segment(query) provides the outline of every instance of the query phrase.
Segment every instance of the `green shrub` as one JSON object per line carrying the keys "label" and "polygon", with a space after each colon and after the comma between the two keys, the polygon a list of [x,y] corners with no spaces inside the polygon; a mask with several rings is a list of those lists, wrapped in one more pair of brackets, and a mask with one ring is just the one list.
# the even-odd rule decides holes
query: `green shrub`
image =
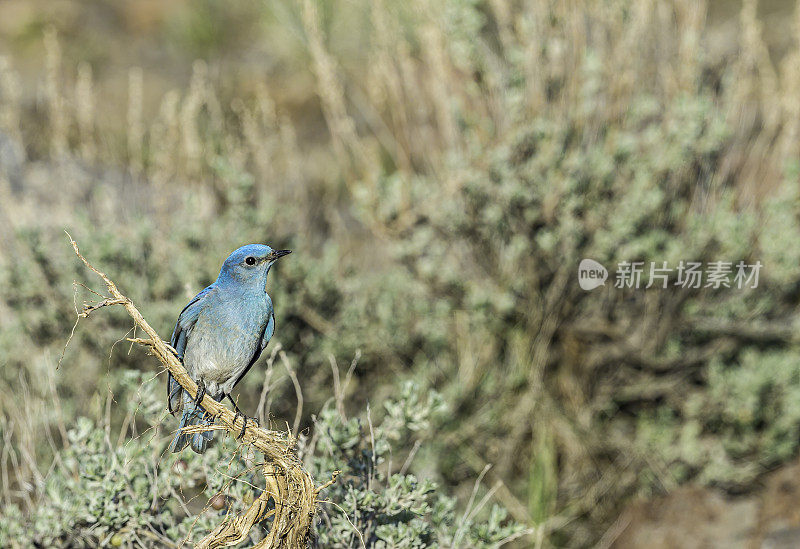
{"label": "green shrub", "polygon": [[[172,419],[163,412],[162,387],[153,378],[134,371],[126,371],[116,397],[143,432],[130,439],[110,440],[110,426],[81,416],[68,432],[68,445],[56,454],[52,471],[47,476],[37,506],[25,513],[15,504],[5,507],[0,525],[0,544],[4,547],[105,547],[115,537],[128,546],[166,546],[182,541],[196,541],[224,519],[227,513],[241,514],[261,492],[250,453],[229,436],[219,437],[202,456],[188,451],[173,455],[167,449],[171,434],[163,426]],[[314,534],[316,547],[375,547],[496,547],[522,534],[522,527],[508,520],[505,510],[496,505],[480,515],[478,506],[457,517],[454,499],[444,496],[435,482],[414,477],[390,462],[398,441],[425,440],[429,435],[431,417],[442,410],[441,398],[433,392],[426,395],[414,384],[406,383],[393,401],[387,401],[380,421],[373,429],[371,416],[345,419],[328,406],[321,412],[301,449],[309,471],[318,479],[326,479],[339,470],[339,477],[325,492]],[[248,542],[255,543],[267,533],[268,520],[252,530]],[[224,496],[224,505],[213,506],[219,493]]]}

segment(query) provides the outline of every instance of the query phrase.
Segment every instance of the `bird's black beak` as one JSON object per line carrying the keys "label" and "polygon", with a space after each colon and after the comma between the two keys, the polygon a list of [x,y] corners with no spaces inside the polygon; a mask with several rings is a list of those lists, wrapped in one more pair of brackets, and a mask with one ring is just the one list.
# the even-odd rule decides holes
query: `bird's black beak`
{"label": "bird's black beak", "polygon": [[274,251],[270,253],[267,257],[268,260],[271,261],[277,260],[279,258],[289,254],[293,252],[290,250],[274,250]]}

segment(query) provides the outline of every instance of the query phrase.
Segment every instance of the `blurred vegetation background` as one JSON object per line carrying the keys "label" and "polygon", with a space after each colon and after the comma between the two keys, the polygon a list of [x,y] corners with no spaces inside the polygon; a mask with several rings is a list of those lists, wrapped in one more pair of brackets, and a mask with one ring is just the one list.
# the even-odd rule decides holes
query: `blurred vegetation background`
{"label": "blurred vegetation background", "polygon": [[[162,407],[165,380],[142,350],[123,342],[131,326],[123,311],[104,311],[74,328],[76,304],[93,296],[72,281],[97,287],[73,255],[63,231],[68,229],[89,259],[111,276],[166,339],[184,302],[215,278],[224,256],[244,242],[262,242],[296,251],[269,280],[278,320],[269,367],[258,366],[239,386],[240,405],[269,417],[278,429],[299,420],[306,463],[320,478],[339,467],[347,473],[322,510],[320,547],[494,547],[509,540],[518,546],[582,547],[615,543],[619,515],[633,498],[664,495],[688,483],[738,495],[757,489],[764,474],[796,458],[800,444],[800,380],[797,307],[800,294],[798,153],[800,140],[800,8],[787,1],[520,2],[499,0],[327,1],[6,0],[0,6],[0,407],[3,546],[170,545],[211,527],[227,506],[247,503],[246,487],[211,482],[234,443],[226,441],[204,457],[164,455],[174,423]],[[587,256],[610,267],[621,261],[762,261],[758,289],[580,290],[576,265]],[[204,504],[222,490],[226,506]],[[290,374],[296,372],[302,392],[301,407]]]}

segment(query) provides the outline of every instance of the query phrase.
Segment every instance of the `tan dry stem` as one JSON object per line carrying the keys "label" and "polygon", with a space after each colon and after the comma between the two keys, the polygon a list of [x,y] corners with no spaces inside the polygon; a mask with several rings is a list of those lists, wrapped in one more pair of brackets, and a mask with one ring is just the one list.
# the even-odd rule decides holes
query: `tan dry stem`
{"label": "tan dry stem", "polygon": [[[253,525],[269,516],[273,516],[272,527],[267,536],[254,547],[261,549],[272,548],[300,549],[307,546],[319,492],[330,485],[336,478],[316,488],[313,480],[303,468],[294,451],[295,441],[290,432],[286,434],[257,427],[251,422],[246,426],[243,442],[251,444],[264,455],[263,473],[266,481],[265,489],[242,516],[228,517],[196,545],[197,548],[208,549],[236,545],[245,539]],[[134,338],[135,342],[146,346],[184,389],[194,398],[197,393],[197,386],[169,346],[146,321],[130,299],[123,295],[110,278],[90,264],[80,253],[76,241],[67,233],[74,250],[83,263],[103,280],[110,295],[98,304],[85,305],[79,316],[86,317],[95,310],[109,305],[122,305],[137,325],[149,338]],[[243,419],[237,419],[233,411],[206,395],[201,402],[202,407],[213,417],[219,426],[235,436],[241,432]],[[274,510],[268,510],[268,503],[271,498],[274,502]]]}

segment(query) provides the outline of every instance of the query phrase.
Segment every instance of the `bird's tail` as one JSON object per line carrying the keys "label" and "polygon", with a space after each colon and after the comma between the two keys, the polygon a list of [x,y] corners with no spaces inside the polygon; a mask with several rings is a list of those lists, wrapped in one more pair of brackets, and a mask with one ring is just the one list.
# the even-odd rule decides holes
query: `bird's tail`
{"label": "bird's tail", "polygon": [[174,415],[183,408],[183,396],[185,392],[180,385],[174,378],[170,372],[168,379],[168,383],[167,387],[168,391],[168,409],[170,413]]}
{"label": "bird's tail", "polygon": [[189,444],[193,451],[199,454],[204,453],[208,444],[213,438],[213,431],[206,431],[195,433],[184,433],[183,428],[193,425],[213,425],[213,420],[209,417],[207,417],[205,411],[198,406],[184,406],[178,431],[171,444],[171,452],[176,453],[181,451]]}

